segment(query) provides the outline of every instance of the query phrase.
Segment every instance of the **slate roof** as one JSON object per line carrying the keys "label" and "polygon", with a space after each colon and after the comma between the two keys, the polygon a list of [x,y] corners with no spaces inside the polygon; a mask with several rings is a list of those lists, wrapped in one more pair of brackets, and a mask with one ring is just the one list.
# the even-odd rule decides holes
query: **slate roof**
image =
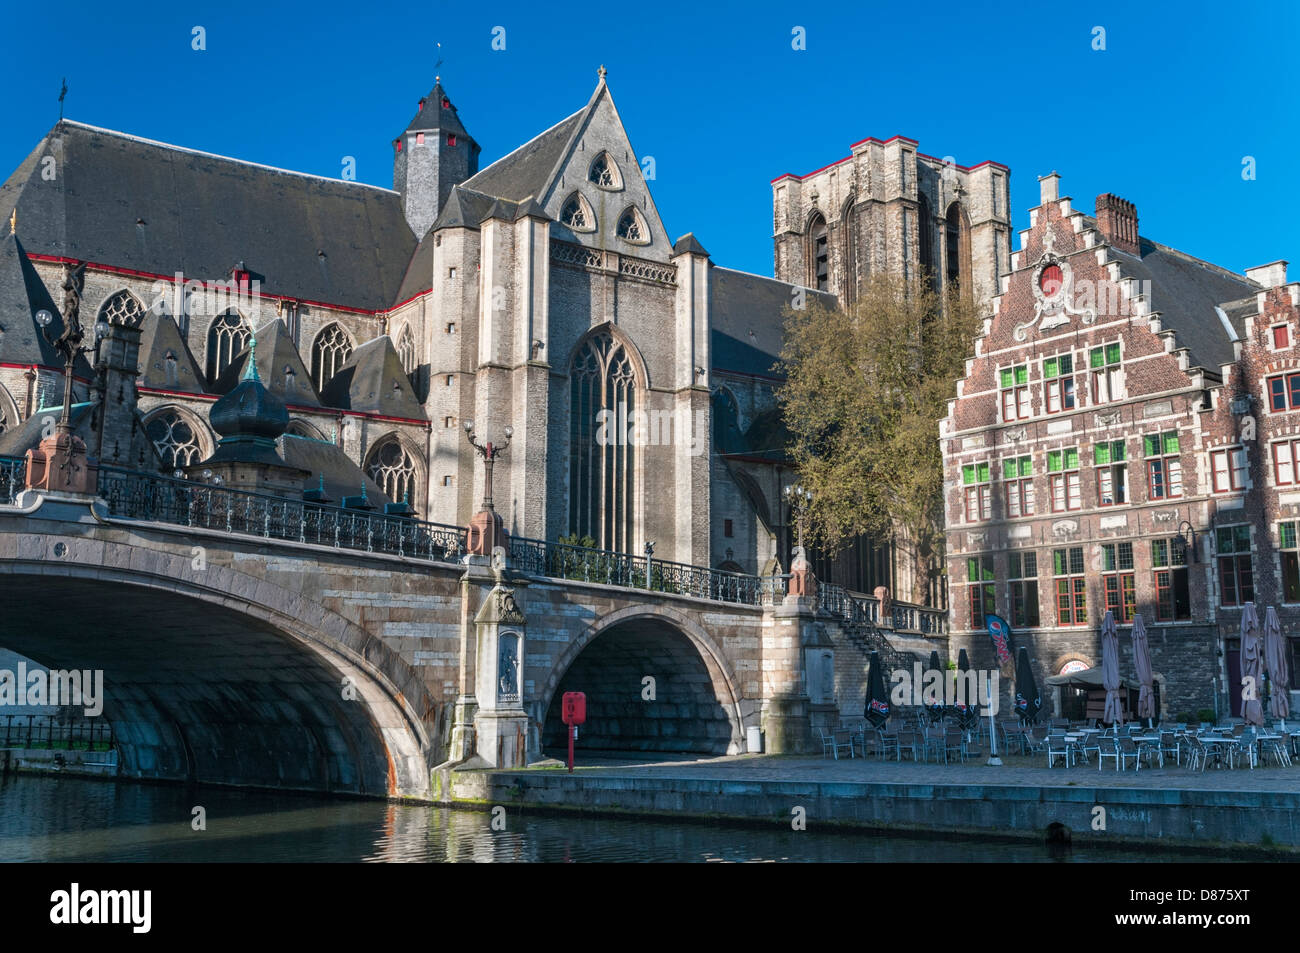
{"label": "slate roof", "polygon": [[[52,416],[57,420],[62,415],[62,404],[51,408],[44,407],[17,426],[0,433],[0,456],[23,457],[28,450],[35,449],[43,439],[46,419]],[[93,454],[94,436],[91,427],[93,404],[87,401],[73,404],[71,419],[74,434],[82,439]]]}
{"label": "slate roof", "polygon": [[[400,195],[392,190],[282,170],[139,138],[65,120],[52,129],[0,189],[0,209],[6,219],[14,206],[28,253],[65,257],[171,277],[176,271],[200,280],[227,280],[236,261],[265,276],[264,293],[369,310],[384,310],[394,302],[417,242],[405,220]],[[41,174],[41,159],[49,154],[57,158],[59,174],[47,181]]]}
{"label": "slate roof", "polygon": [[[321,401],[316,393],[311,375],[301,358],[283,322],[276,318],[255,330],[257,374],[264,387],[287,405],[322,407]],[[251,348],[244,348],[231,362],[219,377],[214,390],[219,393],[228,393],[243,379]],[[286,369],[292,370],[292,374],[286,373]]]}
{"label": "slate roof", "polygon": [[[139,358],[140,376],[137,381],[141,387],[195,394],[205,393],[205,378],[172,317],[151,310],[146,312],[142,330]],[[168,355],[174,357],[174,373],[168,371]]]}
{"label": "slate roof", "polygon": [[288,465],[310,473],[303,486],[304,490],[317,489],[323,474],[326,495],[337,507],[345,496],[359,495],[361,486],[364,481],[368,500],[379,510],[385,502],[392,502],[374,481],[367,477],[358,465],[351,460],[341,448],[333,443],[286,433],[281,440],[282,455]]}
{"label": "slate roof", "polygon": [[481,170],[464,183],[464,187],[483,194],[519,202],[531,196],[537,198],[544,196],[550,184],[552,174],[563,155],[567,145],[580,126],[583,118],[592,105],[589,104],[502,158]]}
{"label": "slate roof", "polygon": [[[50,293],[25,253],[24,247],[15,234],[6,234],[0,241],[0,363],[33,364],[62,369],[64,361],[42,333],[35,316],[41,309],[50,312],[52,320],[46,331],[52,340],[63,333],[63,318]],[[74,376],[88,379],[92,373],[89,362],[82,356],[77,359]],[[82,325],[89,337],[93,319],[88,324],[83,314]]]}
{"label": "slate roof", "polygon": [[[446,133],[450,133],[473,140],[459,119],[457,111],[450,101],[440,83],[436,83],[427,97],[420,100],[420,108],[407,126],[405,131],[436,130]],[[447,107],[441,106],[445,99],[448,103]]]}
{"label": "slate roof", "polygon": [[[779,359],[784,333],[785,309],[792,304],[795,285],[714,265],[710,272],[710,295],[712,320],[711,341],[712,364],[715,369],[777,377],[774,366]],[[808,302],[819,300],[827,307],[836,307],[834,295],[806,290]]]}
{"label": "slate roof", "polygon": [[[1145,238],[1139,238],[1140,257],[1112,247],[1109,252],[1118,261],[1123,275],[1150,283],[1150,307],[1159,312],[1163,327],[1175,330],[1177,346],[1189,348],[1190,366],[1204,368],[1217,376],[1221,365],[1233,363],[1235,359],[1232,341],[1215,308],[1220,304],[1254,296],[1262,287],[1249,279]],[[1236,330],[1239,337],[1243,336],[1244,326],[1239,323]]]}
{"label": "slate roof", "polygon": [[416,396],[390,337],[385,335],[359,345],[344,364],[324,387],[320,398],[330,407],[419,420],[428,420],[423,407]]}

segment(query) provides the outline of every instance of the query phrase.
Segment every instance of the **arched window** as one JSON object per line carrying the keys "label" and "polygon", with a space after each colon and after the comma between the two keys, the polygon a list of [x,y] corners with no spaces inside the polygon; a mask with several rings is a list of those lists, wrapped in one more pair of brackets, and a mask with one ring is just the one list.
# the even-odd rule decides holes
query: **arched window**
{"label": "arched window", "polygon": [[123,290],[113,295],[105,301],[100,310],[100,316],[110,324],[115,326],[138,327],[143,320],[145,309],[139,300],[128,291]]}
{"label": "arched window", "polygon": [[324,434],[314,425],[300,418],[292,418],[289,423],[286,429],[286,434],[291,434],[297,436],[321,441],[325,441]]}
{"label": "arched window", "polygon": [[606,330],[590,337],[581,347],[573,360],[571,379],[569,532],[593,538],[599,548],[623,552],[633,552],[635,523],[635,450],[627,429],[634,418],[637,377],[631,354]]}
{"label": "arched window", "polygon": [[562,208],[560,216],[560,222],[572,230],[579,232],[587,232],[594,231],[596,226],[594,214],[589,204],[581,194],[575,192],[567,199]]}
{"label": "arched window", "polygon": [[918,202],[918,253],[919,263],[926,282],[933,282],[935,278],[933,238],[934,223],[928,200],[925,195],[920,195]]}
{"label": "arched window", "polygon": [[184,468],[203,459],[204,453],[197,430],[190,420],[173,408],[165,408],[152,415],[145,424],[146,434],[154,446],[167,469],[171,470]]}
{"label": "arched window", "polygon": [[617,234],[619,238],[633,244],[648,244],[650,240],[649,230],[644,218],[635,206],[629,206],[621,215],[617,225]]}
{"label": "arched window", "polygon": [[248,346],[250,332],[240,316],[233,312],[227,312],[214,319],[209,328],[207,339],[206,367],[209,383],[213,385],[238,354]]}
{"label": "arched window", "polygon": [[398,338],[397,351],[403,367],[409,375],[413,374],[416,368],[415,340],[409,324],[403,326]]}
{"label": "arched window", "polygon": [[332,378],[348,359],[353,349],[351,338],[336,322],[322,330],[315,340],[312,352],[312,375],[318,391],[323,390],[326,384]]}
{"label": "arched window", "polygon": [[734,395],[727,388],[720,388],[713,394],[713,452],[724,454],[741,452],[744,447],[744,437],[739,425],[739,409]]}
{"label": "arched window", "polygon": [[602,152],[592,163],[589,172],[589,181],[604,189],[617,190],[622,188],[622,179],[617,165],[607,152]]}
{"label": "arched window", "polygon": [[17,425],[19,421],[16,404],[5,387],[0,384],[0,433]]}
{"label": "arched window", "polygon": [[969,253],[969,238],[965,216],[960,204],[954,201],[948,208],[945,218],[945,253],[946,259],[945,272],[947,282],[965,286],[968,282],[970,270]]}
{"label": "arched window", "polygon": [[829,257],[827,227],[824,217],[818,214],[810,222],[807,233],[808,239],[809,287],[822,291],[829,291]]}
{"label": "arched window", "polygon": [[417,469],[414,459],[394,434],[380,440],[372,449],[367,459],[366,473],[393,502],[409,501],[414,508],[417,498]]}

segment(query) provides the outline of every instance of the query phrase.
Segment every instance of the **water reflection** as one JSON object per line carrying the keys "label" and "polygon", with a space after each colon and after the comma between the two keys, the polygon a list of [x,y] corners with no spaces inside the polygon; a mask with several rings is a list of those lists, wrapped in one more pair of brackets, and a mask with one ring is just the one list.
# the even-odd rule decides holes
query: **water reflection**
{"label": "water reflection", "polygon": [[[958,862],[1007,861],[1194,860],[1190,854],[1117,854],[1083,850],[1049,852],[1046,845],[902,838],[842,831],[817,831],[814,819],[804,832],[607,818],[527,815],[506,807],[505,829],[493,831],[491,814],[371,801],[353,801],[227,790],[12,775],[0,781],[0,861],[230,861],[539,862],[697,862],[784,861],[896,862],[940,860]],[[194,807],[206,809],[206,830],[193,830]]]}

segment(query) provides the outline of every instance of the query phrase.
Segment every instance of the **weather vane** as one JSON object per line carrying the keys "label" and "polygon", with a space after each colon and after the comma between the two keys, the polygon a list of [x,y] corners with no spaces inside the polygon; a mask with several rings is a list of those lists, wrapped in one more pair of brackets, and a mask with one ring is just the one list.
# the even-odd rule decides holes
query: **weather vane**
{"label": "weather vane", "polygon": [[[442,66],[444,61],[441,54],[441,43],[437,41],[436,45],[438,52],[438,58],[435,64],[435,72]],[[436,72],[435,78],[435,82],[440,82],[440,76]]]}
{"label": "weather vane", "polygon": [[62,79],[61,90],[58,99],[60,108],[59,121],[62,122],[63,118],[63,104],[68,91],[66,77]]}

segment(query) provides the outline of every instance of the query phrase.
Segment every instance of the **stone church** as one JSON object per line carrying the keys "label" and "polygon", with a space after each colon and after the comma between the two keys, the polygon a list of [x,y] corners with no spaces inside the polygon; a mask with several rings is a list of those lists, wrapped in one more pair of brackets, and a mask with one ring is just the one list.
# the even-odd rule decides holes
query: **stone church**
{"label": "stone church", "polygon": [[[846,157],[816,172],[773,180],[775,279],[717,266],[695,233],[668,233],[601,69],[595,91],[582,107],[488,165],[443,85],[437,83],[393,142],[393,189],[272,168],[64,120],[50,130],[0,188],[0,209],[11,222],[0,255],[0,454],[19,455],[40,439],[40,422],[62,403],[62,367],[36,317],[46,310],[59,326],[64,280],[74,264],[85,263],[82,324],[128,316],[141,327],[135,386],[140,433],[92,449],[105,465],[190,473],[217,450],[208,409],[252,370],[291,414],[277,449],[310,489],[336,502],[361,493],[373,504],[397,504],[422,519],[465,526],[483,498],[483,469],[463,430],[471,421],[481,439],[512,438],[496,465],[494,499],[509,533],[532,538],[589,537],[598,547],[641,555],[649,542],[659,558],[753,573],[789,565],[790,517],[780,491],[791,479],[775,395],[785,310],[810,295],[845,305],[872,273],[930,274],[935,282],[968,282],[981,298],[990,299],[1009,263],[1008,168],[991,162],[968,168],[920,153],[911,139],[863,140]],[[903,592],[887,551],[864,544],[818,567],[820,577],[866,591],[881,583]],[[95,354],[77,365],[74,416],[90,418],[94,395]]]}

